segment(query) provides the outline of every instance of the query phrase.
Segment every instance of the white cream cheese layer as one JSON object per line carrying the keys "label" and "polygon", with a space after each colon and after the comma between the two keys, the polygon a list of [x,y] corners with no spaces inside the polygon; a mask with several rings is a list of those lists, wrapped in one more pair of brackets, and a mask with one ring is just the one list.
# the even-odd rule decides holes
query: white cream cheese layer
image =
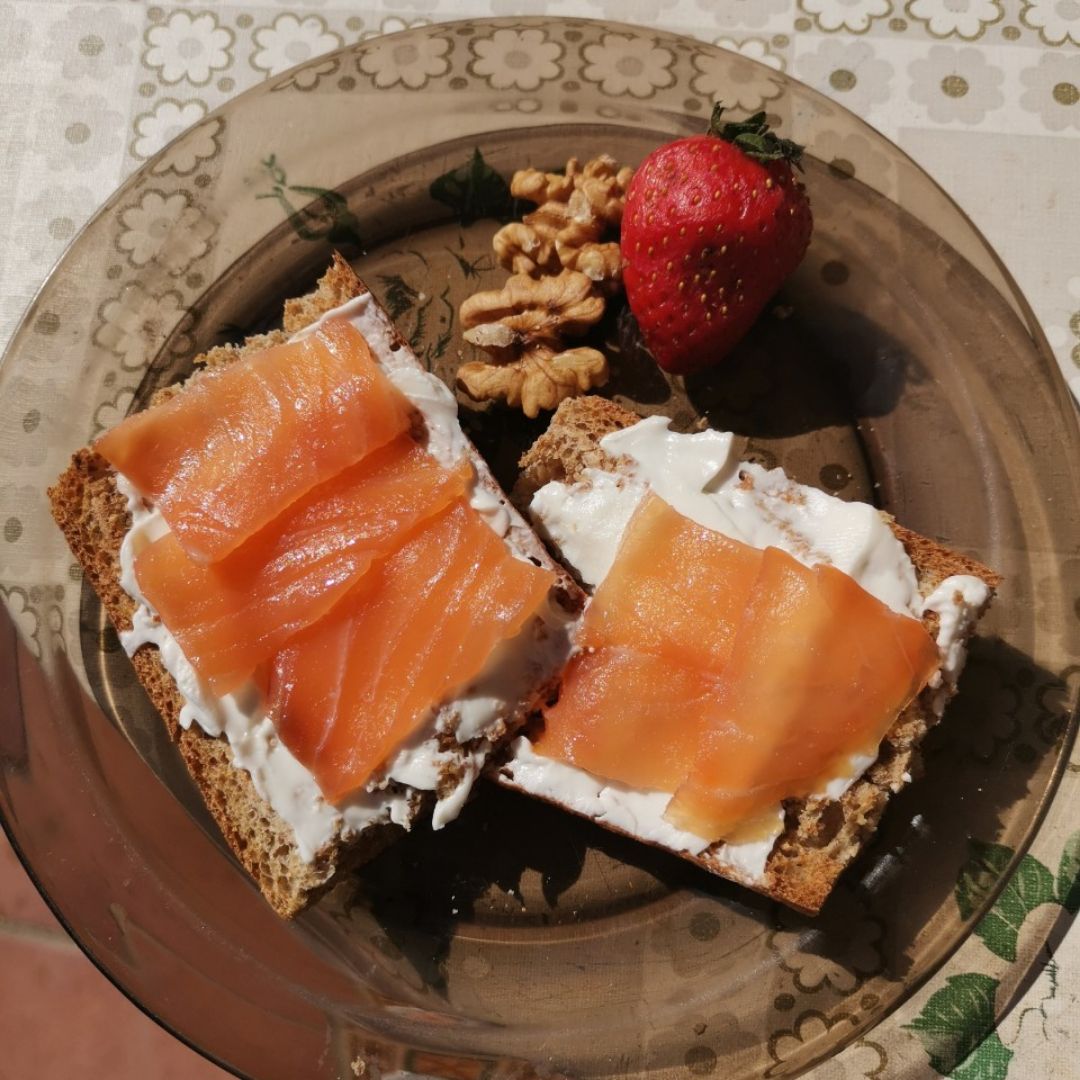
{"label": "white cream cheese layer", "polygon": [[940,717],[949,698],[954,690],[966,660],[967,651],[965,643],[972,627],[979,617],[990,597],[990,591],[984,580],[968,575],[957,575],[945,579],[923,602],[923,613],[935,613],[938,617],[938,630],[936,641],[941,658],[941,667],[930,684],[938,688],[933,704],[936,713]]}
{"label": "white cream cheese layer", "polygon": [[711,431],[694,434],[673,433],[666,418],[655,416],[602,438],[600,448],[625,463],[618,474],[590,468],[576,485],[552,482],[538,490],[529,510],[588,585],[597,586],[612,564],[627,521],[649,489],[691,520],[756,548],[779,547],[806,565],[828,563],[854,578],[862,587],[898,613],[920,617],[921,608],[914,568],[902,545],[874,507],[861,503],[850,503],[789,479],[780,469],[768,470],[751,463],[740,463],[732,452],[733,435]]}
{"label": "white cream cheese layer", "polygon": [[[649,489],[696,523],[755,547],[778,546],[806,565],[829,564],[850,575],[867,591],[898,613],[920,618],[927,609],[939,613],[937,644],[942,657],[940,711],[964,661],[964,639],[990,596],[985,583],[970,577],[949,578],[926,601],[920,597],[914,566],[900,542],[873,506],[845,501],[790,480],[781,470],[736,461],[731,434],[712,431],[684,435],[670,430],[667,418],[652,417],[602,438],[600,447],[623,464],[617,473],[587,468],[582,479],[572,484],[551,482],[537,490],[529,507],[533,519],[587,585],[596,587],[610,570],[627,523]],[[635,791],[604,782],[573,766],[541,757],[522,738],[507,769],[526,790],[564,803],[641,838],[698,855],[711,842],[675,829],[662,817],[671,793]],[[768,855],[783,829],[783,810],[777,806],[774,833],[743,843],[719,843],[711,853],[753,882],[762,880]],[[841,772],[824,782],[815,795],[838,800],[876,759],[876,752],[851,756]]]}
{"label": "white cream cheese layer", "polygon": [[538,755],[527,738],[521,736],[513,744],[511,757],[502,770],[531,795],[548,799],[596,821],[618,829],[638,839],[676,851],[699,855],[710,849],[710,855],[723,862],[752,884],[761,880],[770,851],[783,828],[783,811],[778,806],[774,820],[761,822],[760,835],[748,841],[717,844],[671,825],[663,816],[672,794],[667,792],[637,790],[598,778],[582,769]]}
{"label": "white cream cheese layer", "polygon": [[[312,774],[280,742],[254,683],[249,683],[233,693],[217,697],[201,682],[177,642],[139,591],[133,564],[142,548],[170,531],[164,520],[121,473],[116,483],[127,502],[132,521],[120,550],[121,585],[136,603],[132,629],[119,635],[129,656],[145,643],[155,644],[185,703],[179,720],[186,729],[195,723],[210,736],[225,736],[232,748],[234,765],[250,773],[257,791],[293,829],[299,854],[308,862],[335,836],[349,837],[378,822],[391,821],[408,829],[418,810],[420,791],[438,791],[431,823],[437,830],[458,815],[492,747],[487,737],[495,737],[520,698],[522,688],[540,684],[564,664],[570,652],[572,619],[550,604],[515,637],[498,645],[480,675],[448,702],[395,755],[375,782],[339,805],[325,801]],[[320,319],[345,317],[363,334],[380,366],[423,416],[427,430],[427,450],[445,467],[454,467],[470,450],[459,424],[454,396],[437,377],[417,367],[405,350],[393,348],[393,328],[369,294],[363,294]],[[520,559],[528,557],[511,544],[511,515],[504,498],[476,482],[475,475],[469,502]]]}

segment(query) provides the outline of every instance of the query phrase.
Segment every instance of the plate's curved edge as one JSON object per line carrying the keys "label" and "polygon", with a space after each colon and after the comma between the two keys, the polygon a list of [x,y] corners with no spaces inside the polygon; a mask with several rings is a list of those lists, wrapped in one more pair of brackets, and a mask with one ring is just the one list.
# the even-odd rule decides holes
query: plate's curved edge
{"label": "plate's curved edge", "polygon": [[[994,904],[1044,823],[1067,768],[1069,754],[1078,733],[1078,711],[1073,709],[1050,782],[1044,792],[1023,844],[1017,847],[1007,869],[973,915],[965,934],[898,997],[888,1012],[852,1031],[826,1057],[830,1056],[884,1019],[934,976],[965,942],[976,924]],[[1036,350],[1047,369],[1063,404],[1072,400],[1037,318],[1005,264],[961,206],[907,154],[857,115],[848,115],[873,138],[887,141],[914,169],[927,178],[971,230],[1000,271],[1021,311]],[[185,137],[186,131],[172,140],[154,156],[133,172],[82,226],[53,265],[28,304],[0,358],[0,377],[2,381],[10,358],[18,353],[22,338],[29,331],[32,314],[52,288],[74,249],[79,246],[87,230],[126,197],[135,183]],[[609,30],[641,34],[643,30],[651,36],[685,41],[703,49],[716,48],[686,36],[622,23],[602,23],[593,19],[540,17],[502,18],[458,20],[398,31],[386,39],[463,26],[523,27],[553,23],[600,26]],[[16,841],[0,806],[0,822],[22,864],[55,916],[95,966],[143,1012],[184,1043],[226,1070],[231,1067],[217,1060],[136,1000],[120,982],[116,981],[66,921],[45,892]],[[200,119],[200,124],[226,113],[238,99],[269,93],[269,81],[250,88]],[[841,108],[817,91],[785,74],[757,65],[836,108]],[[273,77],[277,81],[325,58],[354,51],[355,46],[348,46]],[[1077,429],[1075,410],[1063,410],[1063,414],[1070,416],[1074,433]]]}
{"label": "plate's curved edge", "polygon": [[170,1024],[150,1008],[137,999],[122,981],[113,974],[66,918],[45,889],[19,844],[9,824],[2,803],[0,803],[0,828],[24,871],[53,916],[78,948],[80,952],[109,983],[115,989],[144,1016],[199,1056],[239,1080],[258,1080],[242,1074],[198,1044],[189,1036]]}

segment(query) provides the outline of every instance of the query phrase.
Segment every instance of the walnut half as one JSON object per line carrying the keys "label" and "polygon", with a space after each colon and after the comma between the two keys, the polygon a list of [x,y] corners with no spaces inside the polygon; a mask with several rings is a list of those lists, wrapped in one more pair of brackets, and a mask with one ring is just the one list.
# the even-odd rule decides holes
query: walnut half
{"label": "walnut half", "polygon": [[585,346],[554,353],[548,346],[540,345],[530,350],[515,361],[501,365],[475,361],[464,364],[458,371],[458,379],[463,388],[477,400],[502,399],[512,407],[521,407],[526,416],[533,418],[542,410],[553,410],[564,398],[578,395],[606,382],[608,375],[607,359],[597,350]]}
{"label": "walnut half", "polygon": [[605,356],[592,348],[563,348],[563,338],[583,336],[603,315],[605,301],[594,292],[592,280],[581,272],[566,270],[557,275],[535,279],[525,275],[513,275],[502,289],[479,293],[462,303],[460,314],[465,340],[487,351],[495,363],[476,361],[461,366],[457,378],[464,389],[477,400],[502,399],[534,418],[541,409],[552,409],[564,398],[603,385],[609,375]]}

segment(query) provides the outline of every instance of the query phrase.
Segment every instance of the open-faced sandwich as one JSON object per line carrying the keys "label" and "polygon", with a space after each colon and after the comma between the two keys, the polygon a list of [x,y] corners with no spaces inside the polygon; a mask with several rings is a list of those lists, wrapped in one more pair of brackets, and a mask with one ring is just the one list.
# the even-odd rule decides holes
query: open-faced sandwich
{"label": "open-faced sandwich", "polygon": [[338,257],[314,293],[286,305],[283,331],[209,352],[191,378],[80,451],[50,493],[53,512],[228,842],[278,912],[292,916],[328,886],[343,867],[364,861],[422,815],[438,827],[457,816],[493,746],[508,737],[549,692],[568,653],[570,626],[582,595],[506,499],[459,426],[453,394],[424,369],[370,293]]}

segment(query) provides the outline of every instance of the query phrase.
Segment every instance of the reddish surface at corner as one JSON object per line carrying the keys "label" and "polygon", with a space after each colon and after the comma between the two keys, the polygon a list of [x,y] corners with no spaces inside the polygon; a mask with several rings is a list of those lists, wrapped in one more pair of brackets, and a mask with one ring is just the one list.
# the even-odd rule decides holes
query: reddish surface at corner
{"label": "reddish surface at corner", "polygon": [[167,1033],[130,1003],[84,956],[49,911],[7,841],[0,832],[0,972],[0,1046],[4,1047],[0,1080],[61,1080],[76,1073],[113,1080],[142,1080],[150,1075],[160,1080],[222,1080],[229,1076]]}

